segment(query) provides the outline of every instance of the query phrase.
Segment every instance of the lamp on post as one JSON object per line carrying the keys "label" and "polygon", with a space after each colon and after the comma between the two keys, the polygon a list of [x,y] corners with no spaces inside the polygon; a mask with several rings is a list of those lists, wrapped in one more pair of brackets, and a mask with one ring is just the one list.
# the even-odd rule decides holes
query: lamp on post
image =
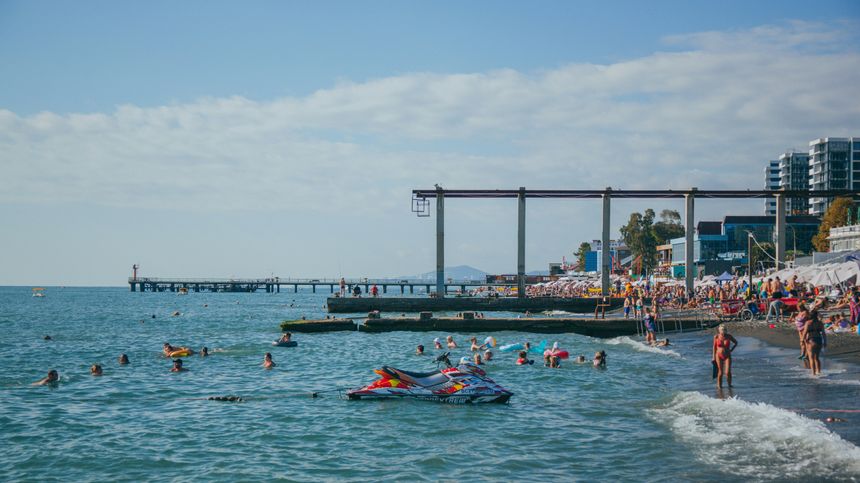
{"label": "lamp on post", "polygon": [[749,295],[749,299],[752,300],[753,298],[753,276],[752,278],[753,263],[752,242],[753,236],[751,232],[748,232],[748,273]]}

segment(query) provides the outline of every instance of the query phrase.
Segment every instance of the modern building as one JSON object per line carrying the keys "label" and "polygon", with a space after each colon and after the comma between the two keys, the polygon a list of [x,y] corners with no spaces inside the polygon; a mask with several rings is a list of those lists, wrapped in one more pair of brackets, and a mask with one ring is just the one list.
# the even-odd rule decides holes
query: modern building
{"label": "modern building", "polygon": [[830,229],[829,235],[828,239],[830,243],[830,248],[831,252],[837,252],[849,250],[860,250],[860,224],[854,225]]}
{"label": "modern building", "polygon": [[[758,244],[773,243],[775,230],[775,216],[726,216],[722,222],[705,221],[698,224],[694,239],[694,262],[698,275],[718,275],[725,271],[731,271],[736,268],[745,266],[748,262],[748,233],[752,233]],[[787,249],[807,253],[812,252],[812,237],[817,234],[820,221],[819,217],[808,215],[786,217]],[[677,277],[684,275],[685,238],[672,239],[672,274]],[[721,231],[714,230],[717,225],[721,225]]]}
{"label": "modern building", "polygon": [[[809,177],[809,189],[814,191],[825,190],[849,190],[860,191],[860,137],[842,138],[834,138],[830,137],[817,139],[810,142]],[[813,215],[823,215],[833,198],[820,197],[810,198],[809,213]]]}
{"label": "modern building", "polygon": [[[776,160],[771,160],[765,168],[764,171],[765,182],[764,187],[765,190],[780,190],[780,161]],[[772,216],[776,215],[776,202],[774,198],[765,198],[765,215]]]}
{"label": "modern building", "polygon": [[[809,165],[810,155],[805,152],[798,152],[791,150],[780,155],[779,160],[779,188],[783,190],[805,190],[809,189]],[[804,215],[808,214],[809,208],[809,202],[808,198],[786,198],[786,215]]]}

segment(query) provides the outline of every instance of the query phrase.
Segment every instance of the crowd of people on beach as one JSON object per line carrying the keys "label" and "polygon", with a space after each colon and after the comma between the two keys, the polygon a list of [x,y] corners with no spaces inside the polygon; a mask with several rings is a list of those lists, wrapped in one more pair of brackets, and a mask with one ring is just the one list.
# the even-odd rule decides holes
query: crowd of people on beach
{"label": "crowd of people on beach", "polygon": [[[560,367],[561,361],[569,358],[569,352],[560,348],[558,342],[554,342],[551,348],[543,350],[533,346],[529,340],[519,344],[511,344],[499,347],[499,352],[512,352],[517,354],[516,365],[533,365],[536,361],[529,358],[529,354],[535,350],[539,351],[546,367],[555,368]],[[468,341],[472,356],[465,356],[460,359],[461,364],[483,365],[493,360],[495,356],[492,350],[496,345],[496,339],[489,335],[480,345],[477,337],[471,337]],[[451,335],[447,335],[444,342],[438,338],[434,338],[433,345],[435,351],[459,349],[459,346]],[[606,368],[606,352],[602,350],[596,352],[592,361],[595,367]],[[573,359],[573,363],[582,364],[586,362],[586,355],[580,355]],[[418,344],[415,351],[416,355],[425,355],[425,345]]]}

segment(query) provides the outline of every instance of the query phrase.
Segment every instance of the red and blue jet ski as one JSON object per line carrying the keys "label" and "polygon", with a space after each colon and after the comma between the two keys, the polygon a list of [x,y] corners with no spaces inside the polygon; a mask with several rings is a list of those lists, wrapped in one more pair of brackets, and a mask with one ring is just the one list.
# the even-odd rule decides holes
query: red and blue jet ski
{"label": "red and blue jet ski", "polygon": [[437,357],[436,362],[446,363],[446,369],[423,373],[407,371],[387,366],[374,371],[381,378],[364,387],[347,391],[347,398],[352,400],[394,398],[408,398],[457,404],[478,403],[507,403],[513,393],[494,382],[480,367],[472,364],[461,364],[455,367],[448,360],[449,352]]}

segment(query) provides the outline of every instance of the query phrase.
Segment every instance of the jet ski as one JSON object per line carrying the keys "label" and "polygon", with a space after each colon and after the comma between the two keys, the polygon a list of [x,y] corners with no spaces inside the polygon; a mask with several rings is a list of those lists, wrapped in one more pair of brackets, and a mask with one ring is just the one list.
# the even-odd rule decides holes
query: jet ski
{"label": "jet ski", "polygon": [[476,365],[463,363],[455,367],[448,360],[449,352],[437,357],[436,362],[446,364],[446,369],[423,373],[407,371],[387,366],[374,371],[381,378],[366,386],[347,391],[347,398],[352,400],[394,398],[408,398],[456,404],[481,403],[507,403],[513,393],[500,386],[487,376],[486,372]]}

